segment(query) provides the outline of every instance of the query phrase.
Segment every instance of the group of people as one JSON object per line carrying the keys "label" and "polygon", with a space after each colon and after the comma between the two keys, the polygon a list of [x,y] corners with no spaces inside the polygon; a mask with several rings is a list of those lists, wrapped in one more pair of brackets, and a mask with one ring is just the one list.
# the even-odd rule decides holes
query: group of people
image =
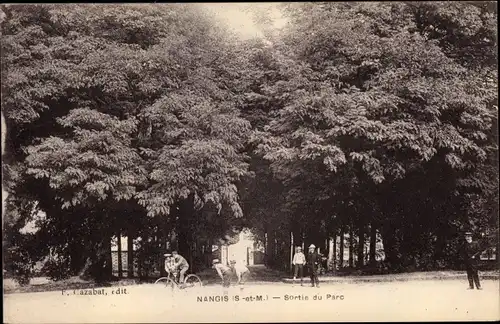
{"label": "group of people", "polygon": [[213,266],[216,271],[223,282],[223,287],[229,287],[231,282],[231,278],[233,277],[233,272],[236,276],[237,280],[237,284],[241,286],[245,283],[249,276],[250,272],[248,268],[243,264],[232,261],[230,262],[230,266],[225,265],[221,263],[219,259],[213,259]]}
{"label": "group of people", "polygon": [[[301,247],[296,247],[296,252],[293,258],[292,263],[294,267],[294,281],[297,280],[298,275],[300,279],[301,285],[303,285],[303,280],[304,266],[308,268],[311,280],[312,287],[319,287],[318,275],[321,265],[321,255],[317,252],[314,244],[310,244],[308,253],[306,258]],[[472,232],[465,232],[465,244],[463,250],[463,256],[469,284],[469,289],[474,289],[474,284],[477,290],[482,290],[480,282],[478,270],[480,254],[484,251],[484,247],[477,241],[474,242]]]}
{"label": "group of people", "polygon": [[[321,255],[317,252],[314,244],[311,244],[308,249],[307,257],[302,251],[302,247],[296,247],[296,252],[293,257],[292,262],[294,269],[294,282],[299,276],[301,287],[303,284],[304,268],[307,267],[310,277],[312,287],[319,287],[319,282],[318,275],[321,265]],[[474,289],[474,284],[480,291],[481,287],[478,272],[478,262],[480,254],[484,250],[478,242],[473,241],[471,231],[465,234],[465,243],[463,251],[463,257],[469,283],[469,289]],[[250,274],[249,269],[243,264],[231,261],[229,266],[221,263],[219,259],[214,259],[212,263],[214,268],[221,279],[224,287],[229,287],[231,280],[235,273],[237,280],[237,284],[242,285],[246,282]],[[165,254],[165,270],[169,273],[179,273],[179,285],[183,285],[186,272],[188,271],[189,265],[185,258],[179,255],[177,251],[172,251],[171,254]]]}
{"label": "group of people", "polygon": [[296,247],[296,252],[293,257],[292,262],[294,269],[294,281],[297,280],[298,275],[300,279],[301,286],[303,285],[303,281],[304,267],[308,268],[311,281],[311,287],[319,287],[319,282],[318,275],[321,265],[321,255],[317,252],[314,243],[309,246],[307,257],[305,255],[302,251],[302,247]]}
{"label": "group of people", "polygon": [[[229,266],[222,264],[217,258],[212,261],[214,268],[221,279],[224,287],[229,287],[234,273],[237,280],[237,284],[241,286],[246,282],[250,274],[249,269],[244,264],[238,263],[235,261],[231,261]],[[172,251],[172,253],[164,253],[165,259],[164,267],[167,274],[179,274],[179,284],[181,288],[184,286],[184,281],[185,275],[189,268],[189,264],[185,258],[176,251]]]}

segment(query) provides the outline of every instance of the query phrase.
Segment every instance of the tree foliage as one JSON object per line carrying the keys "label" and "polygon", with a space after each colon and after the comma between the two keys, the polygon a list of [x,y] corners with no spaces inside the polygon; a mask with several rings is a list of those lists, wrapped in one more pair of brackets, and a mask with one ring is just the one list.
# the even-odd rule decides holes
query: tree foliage
{"label": "tree foliage", "polygon": [[[336,224],[351,223],[359,218],[382,225],[387,250],[396,249],[388,258],[399,264],[401,257],[414,263],[418,253],[431,253],[425,264],[437,256],[430,249],[414,244],[419,241],[428,242],[434,235],[443,236],[445,241],[470,224],[463,216],[471,213],[470,199],[494,192],[498,176],[493,156],[497,151],[497,138],[492,136],[497,119],[497,87],[492,81],[496,76],[496,33],[492,23],[496,16],[491,7],[452,3],[360,3],[352,4],[327,3],[323,4],[290,4],[285,8],[291,20],[291,27],[284,32],[281,43],[275,49],[294,62],[286,78],[277,78],[260,88],[259,99],[277,112],[271,114],[265,130],[254,134],[260,155],[269,161],[276,177],[287,186],[288,202],[295,205],[295,210],[308,209],[310,205],[321,206],[317,217],[336,220]],[[458,15],[458,11],[467,12],[466,16]],[[342,214],[344,222],[334,216]],[[438,28],[431,34],[428,28]]]}
{"label": "tree foliage", "polygon": [[362,2],[356,3],[290,3],[278,5],[289,23],[278,31],[267,8],[254,9],[254,18],[263,35],[261,39],[239,39],[200,6],[175,4],[71,5],[2,5],[2,110],[8,128],[4,169],[5,187],[15,197],[9,200],[8,215],[10,249],[22,249],[34,260],[44,253],[29,251],[27,237],[18,236],[18,230],[34,216],[24,207],[33,203],[48,214],[38,234],[30,238],[31,242],[44,241],[64,256],[91,240],[84,254],[89,258],[106,250],[106,240],[121,230],[151,237],[176,229],[186,250],[198,238],[205,242],[220,238],[233,242],[233,229],[249,225],[261,239],[273,231],[283,242],[290,230],[305,232],[315,240],[348,230],[363,238],[369,225],[381,232],[388,261],[394,269],[453,266],[461,230],[491,230],[498,240],[498,139],[496,6],[489,2]]}
{"label": "tree foliage", "polygon": [[[71,222],[83,224],[90,218],[90,229],[105,223],[104,239],[131,221],[124,217],[121,222],[114,219],[138,204],[145,209],[144,215],[171,217],[171,206],[193,194],[198,208],[210,201],[220,210],[224,208],[233,216],[242,217],[235,184],[247,171],[246,157],[242,149],[250,127],[234,106],[234,97],[227,74],[234,73],[233,37],[214,24],[210,17],[193,5],[127,5],[21,5],[2,7],[7,17],[2,26],[2,74],[4,99],[2,107],[9,128],[6,173],[10,192],[39,200],[51,217],[71,218]],[[76,211],[88,211],[79,217]]]}

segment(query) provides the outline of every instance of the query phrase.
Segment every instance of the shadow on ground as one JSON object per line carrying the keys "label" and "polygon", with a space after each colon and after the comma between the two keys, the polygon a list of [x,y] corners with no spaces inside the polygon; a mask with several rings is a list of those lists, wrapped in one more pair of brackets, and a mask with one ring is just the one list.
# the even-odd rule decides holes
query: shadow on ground
{"label": "shadow on ground", "polygon": [[[65,290],[82,289],[105,287],[126,286],[147,283],[153,283],[159,278],[126,278],[105,283],[97,283],[91,280],[84,280],[78,277],[72,277],[64,280],[56,281],[52,281],[46,277],[31,278],[30,284],[22,286],[12,279],[3,279],[4,293],[18,293],[37,292]],[[262,265],[249,266],[251,275],[247,282],[280,282],[286,274],[280,271],[269,269]],[[200,277],[204,286],[217,285],[221,283],[221,280],[214,269],[208,268],[196,274]],[[233,279],[234,283],[236,278]]]}
{"label": "shadow on ground", "polygon": [[[52,281],[45,277],[32,278],[29,285],[21,286],[12,279],[3,279],[4,293],[19,293],[53,291],[94,288],[124,286],[150,283],[154,283],[158,278],[144,278],[140,279],[130,278],[126,278],[105,283],[99,283],[75,277],[59,281]],[[455,279],[466,280],[466,276],[465,272],[455,271],[436,271],[434,272],[423,272],[365,276],[344,276],[326,275],[319,278],[321,282],[372,282],[405,281],[436,280]],[[294,283],[290,275],[281,271],[269,269],[262,265],[248,266],[251,273],[248,283],[256,284],[273,283]],[[202,281],[204,286],[213,286],[221,284],[221,280],[214,269],[210,268],[196,273]],[[500,276],[498,269],[497,271],[485,271],[479,273],[482,279],[498,280]],[[309,282],[309,278],[305,277],[304,282]],[[234,275],[233,284],[236,280]]]}

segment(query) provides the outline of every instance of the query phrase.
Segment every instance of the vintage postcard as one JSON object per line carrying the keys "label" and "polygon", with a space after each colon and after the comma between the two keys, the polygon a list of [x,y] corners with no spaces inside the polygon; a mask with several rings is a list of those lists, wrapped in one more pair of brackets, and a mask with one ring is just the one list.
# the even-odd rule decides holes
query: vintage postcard
{"label": "vintage postcard", "polygon": [[0,4],[1,32],[3,310],[4,323],[164,323],[408,321],[471,321],[500,319],[498,181],[498,45],[496,1],[396,2],[342,2],[75,4]]}

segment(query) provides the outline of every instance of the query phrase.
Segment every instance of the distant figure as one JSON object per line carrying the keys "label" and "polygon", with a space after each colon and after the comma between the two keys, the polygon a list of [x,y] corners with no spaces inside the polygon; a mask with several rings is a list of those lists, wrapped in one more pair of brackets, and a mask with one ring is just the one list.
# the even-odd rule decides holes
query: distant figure
{"label": "distant figure", "polygon": [[482,289],[480,283],[478,272],[478,260],[482,250],[479,243],[473,240],[471,232],[465,232],[465,242],[463,250],[463,255],[465,263],[469,285],[469,289],[474,289],[474,282],[477,289],[480,290]]}
{"label": "distant figure", "polygon": [[294,282],[297,278],[298,274],[300,278],[301,287],[303,284],[303,270],[304,266],[306,263],[306,259],[301,247],[296,247],[296,252],[293,258],[292,263],[294,267],[294,276],[293,278]]}
{"label": "distant figure", "polygon": [[241,262],[231,261],[231,267],[234,271],[236,275],[237,279],[237,284],[241,286],[246,282],[250,274],[250,272],[248,268],[242,263]]}
{"label": "distant figure", "polygon": [[307,261],[308,267],[310,271],[311,285],[313,287],[315,286],[319,288],[318,269],[320,265],[321,259],[320,255],[316,252],[316,248],[314,244],[309,245],[309,252],[307,257]]}
{"label": "distant figure", "polygon": [[189,265],[186,259],[180,255],[179,255],[177,251],[172,251],[172,258],[174,262],[174,268],[179,270],[180,277],[179,278],[179,282],[182,286],[184,282],[185,274],[189,268]]}
{"label": "distant figure", "polygon": [[212,263],[213,263],[213,266],[222,280],[223,282],[223,287],[229,287],[230,285],[231,275],[232,273],[231,268],[221,263],[218,259],[214,259]]}

